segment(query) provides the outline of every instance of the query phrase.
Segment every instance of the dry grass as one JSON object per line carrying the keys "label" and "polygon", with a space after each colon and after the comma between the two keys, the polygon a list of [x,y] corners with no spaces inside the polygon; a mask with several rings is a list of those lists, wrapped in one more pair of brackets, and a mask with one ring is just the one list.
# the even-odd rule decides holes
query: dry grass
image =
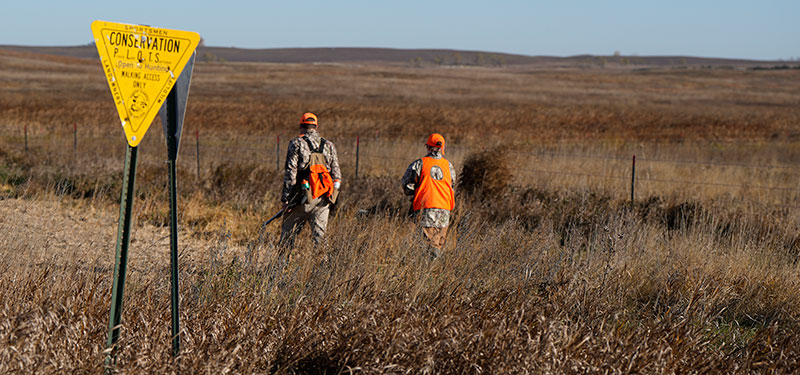
{"label": "dry grass", "polygon": [[[198,64],[186,126],[201,129],[207,148],[200,177],[194,171],[191,139],[185,137],[179,175],[182,354],[178,363],[170,357],[166,166],[160,130],[151,130],[143,143],[137,181],[136,222],[127,283],[118,368],[121,373],[340,373],[792,373],[798,368],[800,324],[798,238],[797,191],[754,189],[753,185],[792,186],[797,170],[665,163],[658,160],[697,160],[754,165],[797,165],[797,73],[714,70],[615,71],[496,69],[413,69],[378,66],[231,64]],[[6,133],[0,144],[0,230],[0,314],[0,373],[101,372],[107,327],[123,146],[112,107],[98,65],[80,60],[32,60],[25,56],[0,53],[0,126]],[[274,138],[289,139],[297,115],[308,109],[320,113],[323,133],[338,143],[346,187],[325,248],[314,249],[306,235],[286,265],[274,247],[277,225],[262,233],[259,221],[276,211],[280,177],[274,167]],[[482,148],[508,150],[508,185],[496,189],[476,182],[475,192],[490,187],[494,200],[477,193],[461,193],[444,259],[430,264],[422,258],[414,225],[404,216],[408,203],[396,186],[403,169],[423,152],[422,142],[431,130],[448,136],[448,157],[467,174],[484,167],[481,177],[500,169]],[[639,156],[637,201],[628,202],[629,156]],[[81,123],[81,153],[72,156],[70,129],[74,121]],[[361,135],[360,180],[353,180],[354,135]],[[655,179],[713,182],[748,186],[662,184]],[[28,154],[21,149],[21,127],[27,125],[33,141]],[[619,159],[578,158],[573,155],[617,155]],[[212,149],[237,144],[240,151]],[[591,178],[588,174],[621,178]]]}
{"label": "dry grass", "polygon": [[[412,224],[390,210],[365,218],[343,210],[332,224],[329,253],[334,261],[326,267],[308,241],[303,241],[285,270],[272,244],[276,233],[270,232],[265,243],[236,244],[224,230],[211,243],[183,239],[182,266],[183,355],[179,366],[170,361],[168,333],[168,269],[164,229],[138,228],[131,256],[119,369],[124,372],[206,371],[265,372],[329,372],[358,368],[366,372],[520,372],[636,371],[645,373],[791,371],[797,364],[798,277],[796,240],[773,223],[750,222],[754,216],[737,214],[727,223],[715,216],[701,213],[671,228],[660,214],[580,194],[541,201],[562,206],[528,210],[531,216],[493,217],[493,208],[474,209],[459,218],[452,234],[458,244],[441,263],[428,264],[420,257]],[[34,250],[52,253],[52,259],[34,263],[3,261],[4,345],[1,353],[6,372],[98,371],[101,365],[110,286],[112,235],[96,236],[99,247],[81,258],[54,245],[75,238],[75,233],[40,233],[30,239],[4,242],[1,247],[23,259]],[[3,215],[2,231],[22,234],[19,221],[39,222],[53,204],[15,200],[2,203]],[[56,210],[81,219],[85,213],[66,204]],[[114,225],[99,225],[108,233]],[[582,205],[560,202],[582,200]],[[110,211],[103,221],[114,221]]]}

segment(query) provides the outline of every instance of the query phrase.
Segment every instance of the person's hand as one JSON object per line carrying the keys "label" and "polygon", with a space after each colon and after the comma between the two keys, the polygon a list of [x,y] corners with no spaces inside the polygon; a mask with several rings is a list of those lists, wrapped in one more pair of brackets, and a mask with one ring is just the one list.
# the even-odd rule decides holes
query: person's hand
{"label": "person's hand", "polygon": [[288,203],[284,202],[282,202],[282,206],[281,210],[285,212],[283,213],[287,213],[291,210],[289,209],[288,208]]}

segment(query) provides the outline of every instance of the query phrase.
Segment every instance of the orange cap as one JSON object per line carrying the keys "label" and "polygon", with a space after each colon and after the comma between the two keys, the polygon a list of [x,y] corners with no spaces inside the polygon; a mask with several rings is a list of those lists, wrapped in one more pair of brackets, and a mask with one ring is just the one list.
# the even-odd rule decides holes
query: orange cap
{"label": "orange cap", "polygon": [[307,112],[302,115],[300,122],[301,125],[312,125],[316,126],[318,125],[317,121],[317,117],[313,113]]}
{"label": "orange cap", "polygon": [[437,133],[434,133],[429,136],[427,141],[426,144],[427,145],[431,147],[438,147],[442,149],[446,148],[445,147],[445,140],[443,136]]}

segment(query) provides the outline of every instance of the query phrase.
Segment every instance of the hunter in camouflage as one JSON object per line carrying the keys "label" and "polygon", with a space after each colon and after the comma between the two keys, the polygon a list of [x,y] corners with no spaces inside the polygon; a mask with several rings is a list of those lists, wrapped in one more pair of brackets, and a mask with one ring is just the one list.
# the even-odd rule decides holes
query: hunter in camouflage
{"label": "hunter in camouflage", "polygon": [[[301,134],[290,141],[287,152],[281,198],[284,211],[280,243],[284,246],[290,248],[294,247],[294,241],[296,236],[302,229],[306,221],[310,222],[312,234],[312,239],[317,246],[324,240],[327,225],[331,201],[325,196],[321,196],[310,201],[303,199],[305,195],[301,187],[301,172],[307,169],[312,151],[305,138],[309,140],[312,146],[317,149],[322,142],[322,138],[317,130],[317,117],[310,113],[305,113],[301,119],[300,129]],[[342,176],[335,145],[326,139],[322,151],[325,161],[325,166],[334,181],[334,185],[338,190]]]}
{"label": "hunter in camouflage", "polygon": [[[302,170],[308,166],[309,158],[311,151],[307,143],[302,139],[303,134],[308,137],[314,147],[318,147],[322,138],[316,129],[311,128],[306,130],[301,130],[302,134],[292,139],[288,146],[281,197],[281,203],[289,203],[289,200],[294,192],[298,170]],[[331,141],[327,140],[323,152],[327,166],[333,179],[341,181],[342,175],[335,146]]]}

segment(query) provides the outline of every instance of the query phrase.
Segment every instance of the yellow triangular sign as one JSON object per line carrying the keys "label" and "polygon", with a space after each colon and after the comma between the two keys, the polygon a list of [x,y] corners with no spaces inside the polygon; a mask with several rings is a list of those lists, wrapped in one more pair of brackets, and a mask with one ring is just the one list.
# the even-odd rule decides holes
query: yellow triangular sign
{"label": "yellow triangular sign", "polygon": [[101,63],[123,126],[128,144],[135,148],[140,142],[200,41],[200,35],[194,32],[166,29],[140,25],[125,24],[101,21],[94,21],[91,26]]}

